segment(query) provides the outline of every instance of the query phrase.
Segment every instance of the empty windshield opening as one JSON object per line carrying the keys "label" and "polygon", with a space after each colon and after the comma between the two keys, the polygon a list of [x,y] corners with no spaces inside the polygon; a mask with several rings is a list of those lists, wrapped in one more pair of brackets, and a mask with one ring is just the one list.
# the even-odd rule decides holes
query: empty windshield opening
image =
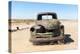
{"label": "empty windshield opening", "polygon": [[48,13],[49,14],[45,13],[47,14],[38,14],[37,19],[37,20],[48,19],[57,19],[57,15],[56,14],[52,14]]}
{"label": "empty windshield opening", "polygon": [[52,19],[52,16],[50,15],[45,15],[41,17],[43,18],[41,19]]}

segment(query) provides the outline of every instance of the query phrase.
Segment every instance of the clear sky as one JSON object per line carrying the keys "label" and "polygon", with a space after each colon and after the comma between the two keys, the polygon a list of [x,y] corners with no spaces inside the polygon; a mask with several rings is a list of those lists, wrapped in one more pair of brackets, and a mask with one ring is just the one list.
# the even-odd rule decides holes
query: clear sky
{"label": "clear sky", "polygon": [[12,1],[12,12],[11,10],[12,15],[12,19],[36,19],[38,13],[43,12],[53,12],[57,13],[58,18],[61,19],[77,19],[78,11],[78,6],[77,5],[65,4],[61,4],[47,3],[42,3],[30,2],[26,2],[16,1]]}

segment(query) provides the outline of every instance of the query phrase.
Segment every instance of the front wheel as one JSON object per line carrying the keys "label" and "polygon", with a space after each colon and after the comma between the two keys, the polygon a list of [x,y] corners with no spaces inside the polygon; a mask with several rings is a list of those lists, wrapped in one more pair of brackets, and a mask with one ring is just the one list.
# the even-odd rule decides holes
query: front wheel
{"label": "front wheel", "polygon": [[42,43],[38,42],[33,42],[33,45],[40,45]]}
{"label": "front wheel", "polygon": [[61,32],[61,36],[64,36],[64,26],[62,25],[60,29],[62,30],[60,30]]}

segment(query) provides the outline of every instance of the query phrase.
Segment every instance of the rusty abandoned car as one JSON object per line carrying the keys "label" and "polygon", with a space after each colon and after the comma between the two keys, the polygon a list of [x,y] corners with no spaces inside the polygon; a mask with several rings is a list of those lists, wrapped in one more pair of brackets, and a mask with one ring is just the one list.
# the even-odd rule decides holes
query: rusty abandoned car
{"label": "rusty abandoned car", "polygon": [[[45,13],[39,13],[37,16],[37,20],[35,21],[35,25],[30,28],[31,35],[30,40],[33,44],[34,45],[38,45],[43,43],[54,44],[56,42],[58,44],[63,44],[64,42],[64,36],[65,38],[64,33],[64,25],[60,24],[62,23],[57,19],[57,14],[55,13],[47,12]],[[51,19],[43,19],[42,20],[43,16],[50,16],[53,18]]]}

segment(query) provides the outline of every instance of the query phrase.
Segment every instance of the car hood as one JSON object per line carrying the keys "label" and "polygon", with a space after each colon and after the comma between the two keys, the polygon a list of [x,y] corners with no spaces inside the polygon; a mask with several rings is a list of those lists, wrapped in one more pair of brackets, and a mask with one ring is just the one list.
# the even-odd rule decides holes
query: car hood
{"label": "car hood", "polygon": [[45,27],[47,29],[54,29],[58,27],[59,27],[60,23],[60,21],[56,19],[52,19],[50,20],[44,20],[36,21],[36,25],[41,25]]}

